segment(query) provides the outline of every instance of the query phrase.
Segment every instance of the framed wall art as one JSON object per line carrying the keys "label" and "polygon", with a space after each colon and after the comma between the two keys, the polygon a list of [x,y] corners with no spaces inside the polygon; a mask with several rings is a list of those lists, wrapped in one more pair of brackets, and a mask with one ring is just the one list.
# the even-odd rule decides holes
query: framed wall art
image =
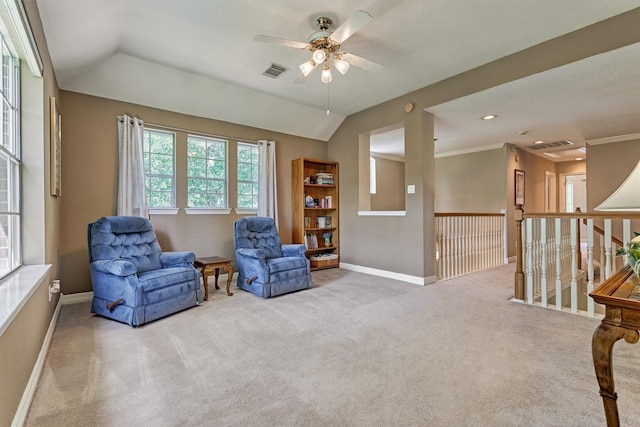
{"label": "framed wall art", "polygon": [[50,168],[50,179],[51,195],[57,197],[61,196],[61,117],[58,105],[55,97],[50,97],[50,157],[51,161]]}
{"label": "framed wall art", "polygon": [[514,172],[514,185],[515,205],[525,205],[525,172],[522,170],[517,170],[517,168]]}

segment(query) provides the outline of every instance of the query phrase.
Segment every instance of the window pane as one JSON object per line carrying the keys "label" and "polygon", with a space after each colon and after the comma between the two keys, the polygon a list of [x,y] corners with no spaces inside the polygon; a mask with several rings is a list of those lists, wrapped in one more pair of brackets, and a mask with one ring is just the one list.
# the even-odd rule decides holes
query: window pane
{"label": "window pane", "polygon": [[19,128],[20,124],[19,101],[20,88],[19,75],[19,61],[11,52],[4,38],[0,34],[0,43],[2,54],[2,75],[0,103],[1,112],[0,129],[2,136],[0,144],[0,213],[0,267],[0,279],[13,271],[21,265],[21,212],[20,203],[21,185],[20,178],[21,174]]}
{"label": "window pane", "polygon": [[0,276],[5,276],[17,268],[21,264],[20,249],[21,245],[20,230],[20,215],[8,215],[4,214],[0,216]]}
{"label": "window pane", "polygon": [[237,176],[238,186],[237,191],[238,207],[245,208],[257,208],[258,180],[258,148],[256,144],[238,143],[238,155]]}
{"label": "window pane", "polygon": [[189,135],[187,144],[188,148],[187,174],[188,180],[188,207],[207,207],[222,208],[227,207],[227,164],[226,153],[227,141],[197,136]]}
{"label": "window pane", "polygon": [[144,131],[144,161],[146,180],[147,201],[150,208],[169,207],[175,207],[175,134],[170,132],[146,129]]}

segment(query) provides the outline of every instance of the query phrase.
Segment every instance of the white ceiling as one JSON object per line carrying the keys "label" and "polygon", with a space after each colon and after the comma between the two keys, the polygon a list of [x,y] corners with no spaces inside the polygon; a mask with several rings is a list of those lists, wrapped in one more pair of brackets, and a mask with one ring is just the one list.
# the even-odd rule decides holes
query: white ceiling
{"label": "white ceiling", "polygon": [[[489,0],[485,1],[415,0],[383,0],[325,1],[276,0],[261,2],[253,0],[37,0],[57,81],[61,89],[115,99],[327,141],[346,116],[567,33],[640,6],[640,0]],[[525,146],[535,140],[573,140],[579,147],[588,139],[640,133],[640,44],[635,44],[427,109],[436,115],[436,153],[457,152],[508,143]],[[262,34],[305,42],[316,29],[314,22],[320,15],[332,18],[335,29],[357,9],[368,11],[375,19],[342,44],[342,50],[382,64],[383,70],[375,74],[352,66],[344,77],[335,72],[332,84],[322,84],[317,69],[304,84],[294,84],[299,64],[310,58],[306,50],[255,42],[253,36]],[[272,62],[290,69],[276,79],[260,75]],[[498,114],[498,120],[483,123],[477,118],[488,113]]]}

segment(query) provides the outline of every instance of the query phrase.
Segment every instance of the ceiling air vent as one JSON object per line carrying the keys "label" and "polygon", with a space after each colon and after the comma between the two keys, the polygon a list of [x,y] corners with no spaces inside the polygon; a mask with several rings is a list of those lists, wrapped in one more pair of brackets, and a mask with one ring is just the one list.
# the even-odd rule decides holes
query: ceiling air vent
{"label": "ceiling air vent", "polygon": [[262,72],[262,76],[263,75],[273,78],[276,78],[289,69],[285,67],[277,64],[272,63],[269,67]]}
{"label": "ceiling air vent", "polygon": [[573,142],[572,142],[568,140],[564,140],[560,141],[545,143],[534,145],[528,148],[534,150],[547,149],[552,148],[565,147],[563,146],[573,145]]}

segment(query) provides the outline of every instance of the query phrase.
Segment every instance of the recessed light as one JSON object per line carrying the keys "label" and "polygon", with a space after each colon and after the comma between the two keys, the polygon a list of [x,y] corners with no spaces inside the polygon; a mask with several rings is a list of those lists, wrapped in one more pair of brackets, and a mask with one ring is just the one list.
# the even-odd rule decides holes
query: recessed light
{"label": "recessed light", "polygon": [[585,160],[581,157],[574,158],[576,159],[574,160],[578,161]]}
{"label": "recessed light", "polygon": [[496,116],[498,115],[494,115],[492,114],[490,115],[486,115],[482,117],[482,120],[492,120],[498,117]]}
{"label": "recessed light", "polygon": [[541,144],[545,142],[544,140],[538,140],[533,143],[535,144]]}

